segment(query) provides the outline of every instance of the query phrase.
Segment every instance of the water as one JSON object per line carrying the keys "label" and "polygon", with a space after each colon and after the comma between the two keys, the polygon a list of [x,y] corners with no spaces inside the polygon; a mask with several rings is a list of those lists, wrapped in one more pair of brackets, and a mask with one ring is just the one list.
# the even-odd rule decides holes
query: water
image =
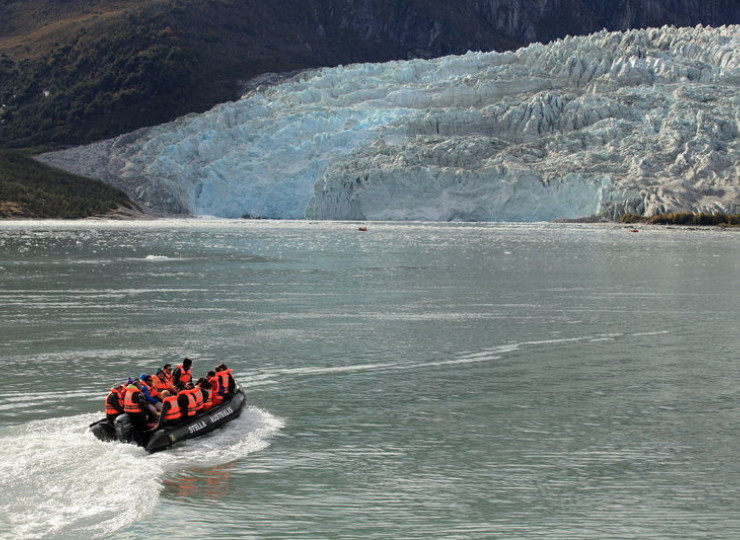
{"label": "water", "polygon": [[[0,224],[0,352],[5,375],[0,391],[0,538],[141,538],[146,536],[244,538],[736,538],[740,532],[740,472],[736,400],[739,382],[740,233],[661,229],[632,232],[619,226],[462,224],[369,224],[367,233],[351,223],[191,221],[140,222],[5,222]],[[137,447],[98,442],[85,428],[101,415],[102,400],[110,383],[186,356],[193,357],[197,374],[223,361],[231,366],[249,396],[244,415],[224,429],[150,457]]]}

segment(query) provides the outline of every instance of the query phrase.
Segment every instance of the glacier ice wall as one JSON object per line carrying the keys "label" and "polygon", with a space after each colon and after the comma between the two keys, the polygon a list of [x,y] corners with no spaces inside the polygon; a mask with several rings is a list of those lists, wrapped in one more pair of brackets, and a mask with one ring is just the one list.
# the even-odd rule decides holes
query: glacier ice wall
{"label": "glacier ice wall", "polygon": [[740,26],[715,28],[662,28],[568,38],[546,45],[538,44],[508,53],[472,53],[429,60],[354,65],[310,71],[208,111],[106,141],[41,156],[42,161],[115,184],[146,205],[168,212],[235,217],[247,215],[273,218],[475,220],[535,221],[601,215],[612,218],[624,213],[649,214],[670,211],[740,211]]}

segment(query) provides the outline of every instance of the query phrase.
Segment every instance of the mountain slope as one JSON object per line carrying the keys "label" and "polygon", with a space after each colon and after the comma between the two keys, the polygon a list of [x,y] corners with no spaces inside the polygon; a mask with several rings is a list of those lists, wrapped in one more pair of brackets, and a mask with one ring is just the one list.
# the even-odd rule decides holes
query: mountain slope
{"label": "mountain slope", "polygon": [[740,4],[735,0],[612,0],[465,0],[451,4],[444,0],[253,0],[247,3],[237,0],[0,0],[0,146],[21,147],[80,144],[171,120],[187,112],[201,112],[220,102],[235,99],[242,93],[245,81],[260,74],[359,62],[414,58],[429,58],[475,50],[510,50],[533,41],[546,41],[569,34],[583,34],[603,28],[618,29],[640,26],[740,23]]}
{"label": "mountain slope", "polygon": [[110,215],[123,212],[132,215],[139,214],[138,209],[124,193],[117,189],[97,181],[75,175],[46,166],[24,155],[10,151],[0,151],[0,218],[61,218],[66,219]]}

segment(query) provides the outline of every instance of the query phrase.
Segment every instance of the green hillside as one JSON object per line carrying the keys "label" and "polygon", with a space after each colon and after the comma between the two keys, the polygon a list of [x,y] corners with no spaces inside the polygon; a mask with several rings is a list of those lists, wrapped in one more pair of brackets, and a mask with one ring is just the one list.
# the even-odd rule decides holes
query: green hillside
{"label": "green hillside", "polygon": [[0,218],[59,218],[66,219],[108,215],[122,209],[136,210],[135,206],[124,193],[117,189],[97,181],[67,173],[44,165],[17,152],[0,150]]}

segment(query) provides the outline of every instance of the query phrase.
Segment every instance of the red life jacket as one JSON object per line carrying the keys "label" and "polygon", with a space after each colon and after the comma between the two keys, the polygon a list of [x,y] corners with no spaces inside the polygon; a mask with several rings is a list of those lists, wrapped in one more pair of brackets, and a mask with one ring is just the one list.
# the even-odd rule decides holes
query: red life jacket
{"label": "red life jacket", "polygon": [[117,400],[118,398],[119,405],[123,406],[122,394],[123,388],[115,388],[115,387],[110,390],[105,400],[105,415],[117,415],[122,414],[117,410],[116,410],[110,402],[113,395]]}
{"label": "red life jacket", "polygon": [[[180,420],[181,416],[181,410],[177,400],[177,395],[172,395],[164,398],[163,403],[164,404],[169,403],[169,407],[166,411],[164,415],[164,421],[173,421]],[[163,411],[165,407],[163,404]]]}
{"label": "red life jacket", "polygon": [[133,388],[127,388],[124,400],[124,412],[132,414],[139,414],[144,412],[140,404],[134,401],[134,397],[137,393],[141,395],[141,390],[135,387]]}
{"label": "red life jacket", "polygon": [[[183,365],[179,365],[175,368],[179,370],[179,383],[184,384],[191,381],[192,380],[191,371],[189,370],[186,371]],[[191,368],[192,370],[192,365]]]}

